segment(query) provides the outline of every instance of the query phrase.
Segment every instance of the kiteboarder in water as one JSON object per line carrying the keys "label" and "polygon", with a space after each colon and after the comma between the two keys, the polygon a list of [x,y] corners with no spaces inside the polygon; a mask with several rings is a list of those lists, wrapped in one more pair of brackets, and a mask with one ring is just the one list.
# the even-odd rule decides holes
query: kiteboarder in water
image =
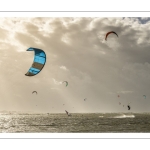
{"label": "kiteboarder in water", "polygon": [[128,104],[127,106],[129,111],[131,108]]}
{"label": "kiteboarder in water", "polygon": [[71,116],[71,114],[67,111],[65,109],[66,114],[69,116]]}

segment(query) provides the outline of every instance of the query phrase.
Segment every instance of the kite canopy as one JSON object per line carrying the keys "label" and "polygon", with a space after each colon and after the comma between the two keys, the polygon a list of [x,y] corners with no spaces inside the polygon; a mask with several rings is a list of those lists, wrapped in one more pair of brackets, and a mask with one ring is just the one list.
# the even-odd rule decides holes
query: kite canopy
{"label": "kite canopy", "polygon": [[146,95],[143,95],[145,98],[146,100]]}
{"label": "kite canopy", "polygon": [[65,109],[66,114],[69,116],[71,116],[71,114],[67,111]]}
{"label": "kite canopy", "polygon": [[105,37],[106,42],[107,40],[107,38],[109,34],[113,33],[117,35],[117,37],[118,37],[117,33],[113,31],[111,31],[107,33]]}
{"label": "kite canopy", "polygon": [[32,65],[28,71],[25,75],[28,76],[33,76],[39,73],[43,68],[46,62],[46,55],[44,51],[40,49],[31,47],[26,50],[28,51],[34,51],[35,52],[33,64]]}
{"label": "kite canopy", "polygon": [[35,93],[37,94],[37,91],[33,91],[32,94]]}
{"label": "kite canopy", "polygon": [[66,86],[68,86],[68,82],[67,81],[63,81],[63,83],[66,82]]}
{"label": "kite canopy", "polygon": [[68,116],[68,111],[65,110],[65,111]]}

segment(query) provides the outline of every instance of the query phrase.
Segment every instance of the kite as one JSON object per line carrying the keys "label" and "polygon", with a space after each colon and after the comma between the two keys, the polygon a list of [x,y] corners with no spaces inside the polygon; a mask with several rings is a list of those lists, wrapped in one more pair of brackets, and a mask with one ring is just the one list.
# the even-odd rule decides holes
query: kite
{"label": "kite", "polygon": [[146,95],[143,95],[145,98],[146,100]]}
{"label": "kite", "polygon": [[113,31],[111,31],[107,33],[105,37],[106,42],[107,40],[107,38],[109,34],[113,33],[117,35],[117,37],[118,37],[117,33]]}
{"label": "kite", "polygon": [[33,91],[32,94],[35,93],[37,94],[37,91]]}
{"label": "kite", "polygon": [[63,81],[63,83],[66,82],[66,88],[68,86],[68,82],[67,81]]}
{"label": "kite", "polygon": [[38,74],[43,68],[46,62],[46,55],[44,51],[40,49],[31,47],[26,50],[28,51],[34,51],[35,52],[33,64],[32,65],[28,71],[25,75],[28,76],[33,76]]}

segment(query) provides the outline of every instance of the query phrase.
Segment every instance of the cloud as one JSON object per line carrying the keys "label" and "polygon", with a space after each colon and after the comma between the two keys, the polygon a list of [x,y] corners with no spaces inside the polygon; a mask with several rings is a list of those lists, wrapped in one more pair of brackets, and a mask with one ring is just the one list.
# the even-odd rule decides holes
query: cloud
{"label": "cloud", "polygon": [[60,69],[67,71],[68,69],[67,70],[66,66],[60,66]]}
{"label": "cloud", "polygon": [[59,90],[61,89],[55,88],[51,88],[51,90]]}
{"label": "cloud", "polygon": [[59,85],[63,83],[61,82],[60,82],[53,78],[54,84]]}
{"label": "cloud", "polygon": [[[114,96],[108,92],[116,94],[118,92],[123,94],[122,100],[125,104],[132,99],[134,106],[134,111],[143,111],[148,110],[148,105],[150,102],[145,103],[141,102],[141,95],[146,94],[148,98],[150,83],[150,58],[149,48],[150,40],[150,26],[149,18],[99,18],[97,17],[93,18],[89,17],[85,18],[54,18],[43,17],[39,18],[1,18],[0,23],[0,29],[1,33],[0,38],[0,54],[1,58],[0,62],[1,70],[0,78],[1,82],[0,90],[1,98],[0,103],[1,101],[0,109],[4,109],[9,110],[13,109],[18,110],[27,110],[29,111],[34,109],[32,106],[36,103],[42,107],[37,108],[39,112],[49,111],[49,105],[55,105],[55,112],[64,112],[63,108],[58,105],[62,102],[66,102],[68,109],[73,106],[77,108],[77,112],[93,112],[97,110],[104,112],[122,111],[114,104],[113,100],[116,100],[116,96]],[[25,51],[30,47],[35,47],[43,49],[45,51],[47,60],[43,70],[37,75],[33,77],[27,77],[25,74],[31,66],[34,58],[34,53]],[[115,31],[119,37],[113,36],[114,35],[109,36],[107,41],[105,41],[105,34],[110,31]],[[39,94],[36,98],[31,95],[33,90],[37,90]],[[88,97],[88,103],[86,106],[81,101],[84,97]],[[61,85],[63,81],[68,81],[69,85],[66,87]],[[58,89],[58,85],[61,91],[57,93],[53,91]],[[3,93],[9,93],[7,95]]]}
{"label": "cloud", "polygon": [[128,94],[129,93],[133,93],[135,91],[119,91],[116,93]]}

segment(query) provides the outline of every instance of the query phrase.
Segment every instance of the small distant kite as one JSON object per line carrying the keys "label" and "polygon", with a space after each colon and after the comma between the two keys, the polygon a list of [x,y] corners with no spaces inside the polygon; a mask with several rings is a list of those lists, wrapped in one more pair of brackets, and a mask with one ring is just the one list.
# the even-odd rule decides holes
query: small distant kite
{"label": "small distant kite", "polygon": [[83,100],[86,101],[86,98]]}
{"label": "small distant kite", "polygon": [[63,84],[65,82],[66,84],[66,88],[68,86],[68,82],[66,81],[63,81]]}
{"label": "small distant kite", "polygon": [[146,100],[146,95],[144,95],[142,96],[145,97]]}
{"label": "small distant kite", "polygon": [[37,94],[37,91],[33,91],[32,94],[35,93]]}
{"label": "small distant kite", "polygon": [[118,37],[117,33],[113,31],[111,31],[107,33],[105,37],[106,42],[107,40],[107,38],[109,34],[113,33],[117,35],[117,37]]}
{"label": "small distant kite", "polygon": [[121,95],[118,95],[118,99],[120,96]]}
{"label": "small distant kite", "polygon": [[43,68],[46,62],[46,55],[44,51],[40,49],[31,47],[26,50],[28,51],[34,51],[35,52],[33,64],[32,65],[28,71],[25,75],[28,76],[33,76],[38,74]]}

